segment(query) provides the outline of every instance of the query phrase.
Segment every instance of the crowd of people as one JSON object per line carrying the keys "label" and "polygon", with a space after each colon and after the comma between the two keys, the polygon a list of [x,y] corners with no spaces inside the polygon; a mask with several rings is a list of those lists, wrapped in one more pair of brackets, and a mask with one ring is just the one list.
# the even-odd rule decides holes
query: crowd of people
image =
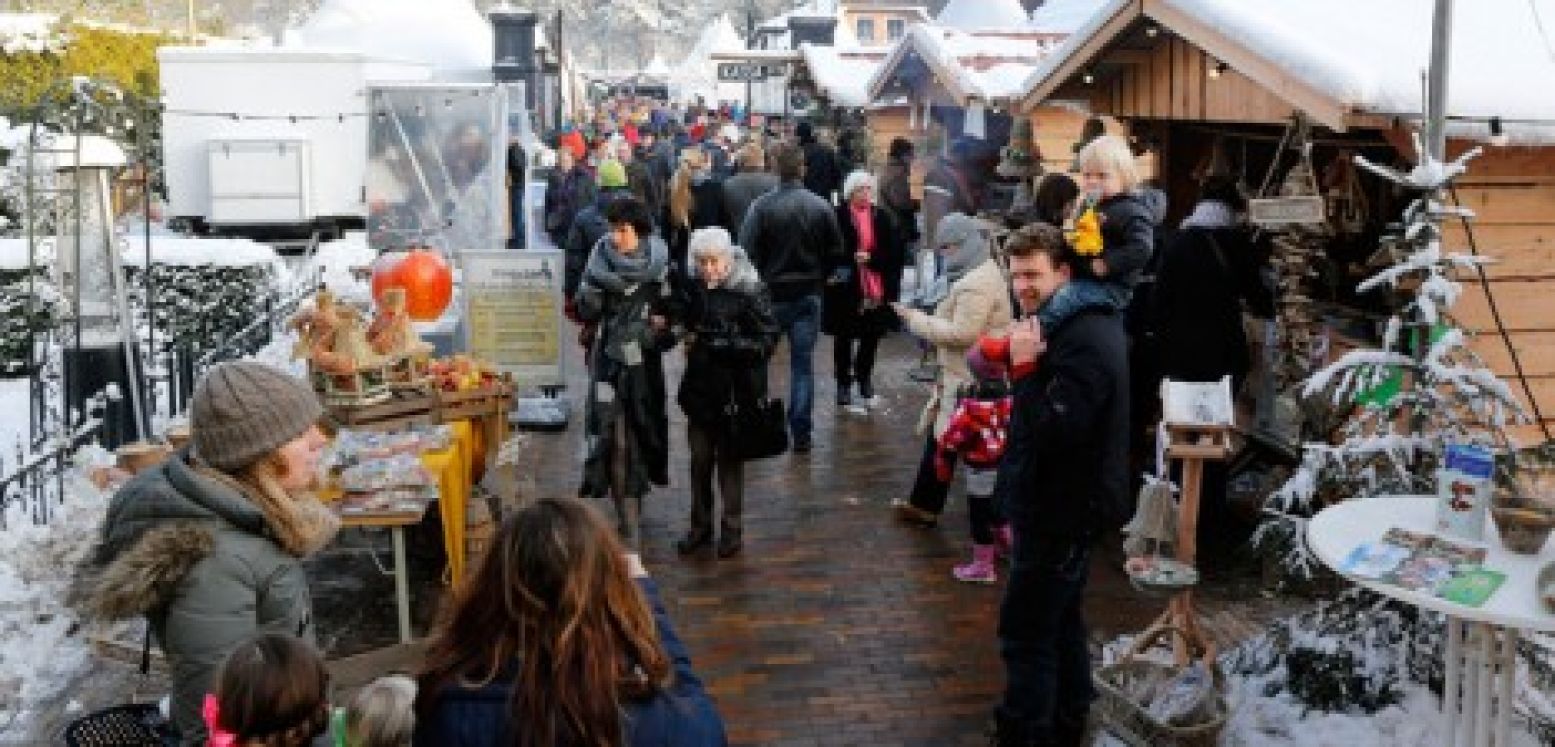
{"label": "crowd of people", "polygon": [[[1141,378],[1244,379],[1250,363],[1240,321],[1244,302],[1258,303],[1255,251],[1237,219],[1243,206],[1232,182],[1211,177],[1179,233],[1166,240],[1163,195],[1142,182],[1127,139],[1099,134],[1077,152],[1077,176],[1048,174],[1011,218],[1014,230],[997,247],[954,147],[929,167],[920,202],[912,196],[913,146],[892,141],[878,175],[851,165],[807,123],[786,134],[740,129],[715,113],[630,108],[560,131],[543,214],[544,230],[565,254],[566,309],[587,356],[582,469],[577,497],[542,497],[507,516],[476,571],[445,606],[416,677],[383,679],[360,693],[335,729],[353,745],[722,745],[724,726],[641,563],[643,497],[671,482],[666,355],[678,347],[686,359],[674,402],[686,415],[691,509],[676,553],[733,557],[743,550],[744,460],[733,438],[772,414],[768,361],[786,341],[790,371],[782,424],[789,450],[801,457],[814,447],[815,347],[831,337],[837,406],[866,417],[880,403],[873,371],[881,338],[901,331],[933,353],[935,375],[916,432],[925,444],[916,474],[889,509],[910,527],[936,527],[959,463],[969,503],[971,558],[947,570],[962,582],[992,585],[1009,568],[996,631],[1007,683],[993,718],[997,745],[1081,744],[1094,694],[1082,611],[1092,547],[1132,513],[1130,448],[1141,410],[1151,409]],[[309,491],[321,447],[318,401],[303,383],[258,363],[217,365],[198,385],[191,414],[192,447],[131,482],[113,500],[99,556],[104,569],[96,603],[106,617],[145,615],[172,668],[172,718],[185,744],[304,745],[332,731],[325,678],[316,653],[303,559],[327,543],[338,525]],[[1100,245],[1082,250],[1062,229],[1086,209],[1100,216]],[[902,294],[908,267],[918,267],[912,296]]]}

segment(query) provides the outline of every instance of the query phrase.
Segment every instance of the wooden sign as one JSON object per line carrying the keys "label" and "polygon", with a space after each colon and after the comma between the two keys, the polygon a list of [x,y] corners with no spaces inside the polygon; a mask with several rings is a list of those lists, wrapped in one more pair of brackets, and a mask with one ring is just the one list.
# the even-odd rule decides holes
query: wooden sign
{"label": "wooden sign", "polygon": [[1274,227],[1294,225],[1318,225],[1326,222],[1325,203],[1323,198],[1318,196],[1299,196],[1295,197],[1261,198],[1249,200],[1249,222],[1260,227]]}
{"label": "wooden sign", "polygon": [[763,81],[773,77],[780,77],[786,74],[786,65],[780,64],[749,62],[736,62],[732,63],[719,63],[718,68],[718,80],[728,82]]}

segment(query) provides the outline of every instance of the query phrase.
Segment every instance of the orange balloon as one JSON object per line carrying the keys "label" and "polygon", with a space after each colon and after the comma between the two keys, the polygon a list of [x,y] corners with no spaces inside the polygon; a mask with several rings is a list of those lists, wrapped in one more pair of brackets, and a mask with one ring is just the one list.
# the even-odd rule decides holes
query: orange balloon
{"label": "orange balloon", "polygon": [[436,252],[418,249],[402,254],[395,261],[392,254],[384,254],[374,266],[372,285],[375,301],[382,302],[381,291],[394,287],[405,288],[407,312],[412,319],[418,321],[433,321],[440,317],[451,301],[453,288],[452,268],[444,257]]}

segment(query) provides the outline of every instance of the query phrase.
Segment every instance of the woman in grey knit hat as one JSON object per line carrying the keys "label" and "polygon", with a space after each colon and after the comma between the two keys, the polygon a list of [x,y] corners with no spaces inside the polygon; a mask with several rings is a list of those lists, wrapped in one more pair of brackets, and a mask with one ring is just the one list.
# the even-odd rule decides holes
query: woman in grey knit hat
{"label": "woman in grey knit hat", "polygon": [[205,745],[207,734],[200,706],[224,657],[240,643],[259,632],[277,632],[314,640],[310,598],[302,559],[329,543],[340,522],[313,494],[319,459],[326,440],[316,425],[323,412],[313,392],[300,380],[262,363],[242,361],[216,365],[198,383],[190,407],[191,445],[161,464],[138,475],[111,499],[96,560],[104,565],[92,601],[98,615],[112,620],[144,615],[170,666],[173,686],[172,715],[182,745]]}

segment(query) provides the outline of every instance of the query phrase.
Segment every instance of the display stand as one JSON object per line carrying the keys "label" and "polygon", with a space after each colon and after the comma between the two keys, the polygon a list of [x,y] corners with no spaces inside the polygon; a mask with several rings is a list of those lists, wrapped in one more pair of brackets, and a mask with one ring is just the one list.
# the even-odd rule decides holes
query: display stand
{"label": "display stand", "polygon": [[[1233,428],[1225,424],[1194,425],[1166,423],[1168,438],[1165,454],[1167,459],[1180,464],[1182,480],[1178,518],[1178,536],[1174,547],[1177,560],[1189,566],[1195,566],[1197,525],[1205,461],[1224,461],[1231,453],[1230,435]],[[1190,643],[1203,652],[1203,661],[1212,662],[1217,654],[1214,644],[1203,632],[1193,607],[1192,587],[1179,591],[1171,600],[1166,611],[1141,635],[1152,635],[1162,627],[1176,627],[1183,631],[1189,640],[1185,641],[1183,636],[1173,637],[1174,657],[1179,665],[1187,665],[1193,657],[1190,651]]]}

